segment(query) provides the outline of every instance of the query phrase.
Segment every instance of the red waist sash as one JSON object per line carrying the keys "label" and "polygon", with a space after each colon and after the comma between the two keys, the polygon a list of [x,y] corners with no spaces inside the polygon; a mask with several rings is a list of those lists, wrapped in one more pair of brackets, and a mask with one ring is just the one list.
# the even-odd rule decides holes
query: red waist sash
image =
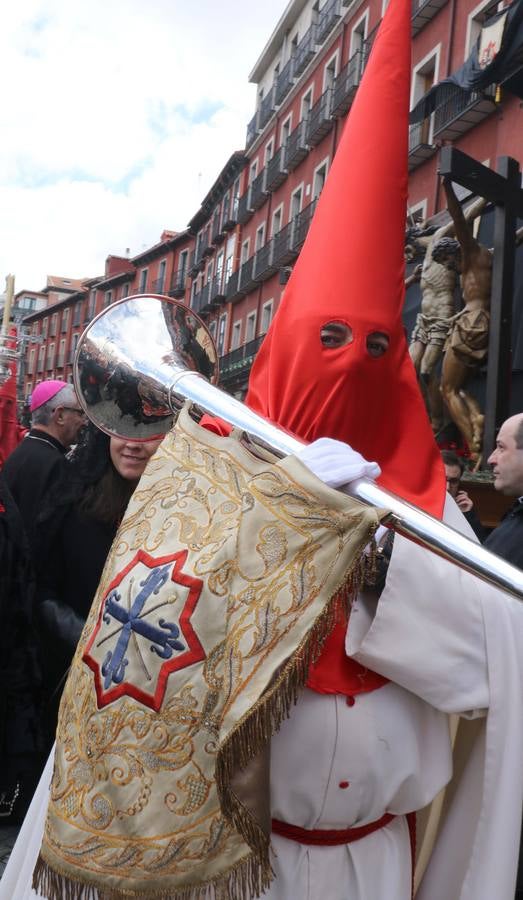
{"label": "red waist sash", "polygon": [[331,830],[323,829],[307,829],[272,818],[272,832],[301,844],[330,846],[347,844],[358,840],[384,827],[395,819],[395,815],[386,813],[378,820],[362,826],[344,829]]}

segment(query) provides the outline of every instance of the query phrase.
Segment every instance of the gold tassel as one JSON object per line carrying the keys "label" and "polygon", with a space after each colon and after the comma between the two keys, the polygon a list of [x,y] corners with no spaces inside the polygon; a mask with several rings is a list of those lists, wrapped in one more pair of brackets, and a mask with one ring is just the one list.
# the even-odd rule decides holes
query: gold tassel
{"label": "gold tassel", "polygon": [[502,98],[502,88],[500,84],[498,84],[497,86],[496,84],[495,99],[495,103],[498,104],[501,102]]}

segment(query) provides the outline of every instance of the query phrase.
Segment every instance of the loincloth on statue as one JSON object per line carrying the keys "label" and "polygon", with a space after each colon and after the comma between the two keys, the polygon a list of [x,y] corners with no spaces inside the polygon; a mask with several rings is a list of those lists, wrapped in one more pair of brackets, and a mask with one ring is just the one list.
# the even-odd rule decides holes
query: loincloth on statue
{"label": "loincloth on statue", "polygon": [[421,313],[418,313],[411,338],[411,343],[418,341],[423,344],[437,346],[443,348],[447,339],[448,334],[452,324],[452,318],[439,317],[435,316],[427,316]]}
{"label": "loincloth on statue", "polygon": [[469,310],[465,309],[453,319],[445,349],[451,349],[459,360],[464,364],[472,368],[476,368],[484,362],[488,354],[489,324],[490,317],[488,310],[478,309]]}

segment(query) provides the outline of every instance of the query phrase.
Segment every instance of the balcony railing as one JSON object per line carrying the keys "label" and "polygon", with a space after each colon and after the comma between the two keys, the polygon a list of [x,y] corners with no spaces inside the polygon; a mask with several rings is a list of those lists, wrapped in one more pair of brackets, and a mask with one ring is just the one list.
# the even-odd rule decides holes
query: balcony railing
{"label": "balcony railing", "polygon": [[258,123],[258,112],[256,112],[254,116],[248,124],[247,128],[246,141],[246,148],[248,148],[254,141],[259,130]]}
{"label": "balcony railing", "polygon": [[275,105],[279,107],[289,92],[294,81],[294,58],[291,57],[278,75],[275,84]]}
{"label": "balcony railing", "polygon": [[211,282],[209,299],[210,303],[214,306],[221,304],[225,299],[226,294],[224,285],[223,284],[224,278],[221,273],[213,278]]}
{"label": "balcony railing", "polygon": [[274,244],[272,238],[264,246],[259,249],[255,255],[254,262],[253,275],[257,281],[264,281],[271,277],[277,271],[277,267],[274,263],[274,255],[273,257]]}
{"label": "balcony railing", "polygon": [[314,199],[297,215],[293,221],[294,225],[292,240],[292,244],[294,249],[299,252],[304,242],[308,232],[317,203],[317,199]]}
{"label": "balcony railing", "polygon": [[316,26],[316,39],[318,44],[323,43],[335,26],[341,17],[340,0],[329,0],[320,12]]}
{"label": "balcony railing", "polygon": [[285,166],[286,155],[285,144],[278,149],[273,157],[266,166],[266,180],[265,185],[267,192],[273,192],[281,185],[287,176],[287,172]]}
{"label": "balcony railing", "polygon": [[362,66],[363,70],[364,70],[368,62],[374,41],[377,35],[379,25],[375,27],[364,42],[363,42],[361,50],[362,50]]}
{"label": "balcony railing", "polygon": [[417,35],[422,28],[432,19],[447,2],[447,0],[419,0],[413,0],[412,5],[412,36]]}
{"label": "balcony railing", "polygon": [[258,210],[264,203],[267,195],[266,184],[266,169],[263,169],[257,177],[253,181],[250,188],[251,192],[250,205],[253,210]]}
{"label": "balcony railing", "polygon": [[294,76],[299,77],[305,70],[314,57],[316,44],[316,25],[312,24],[297,45],[294,55]]}
{"label": "balcony railing", "polygon": [[412,171],[420,165],[427,159],[434,155],[437,149],[435,145],[429,141],[431,126],[430,119],[426,119],[421,122],[413,124],[409,126],[409,152],[408,165],[409,171]]}
{"label": "balcony railing", "polygon": [[163,276],[153,281],[152,286],[152,293],[159,294],[163,294],[165,286],[165,276]]}
{"label": "balcony railing", "polygon": [[256,287],[257,281],[253,274],[254,262],[254,256],[251,256],[240,268],[238,286],[239,290],[243,293],[248,293]]}
{"label": "balcony railing", "polygon": [[493,112],[496,108],[495,98],[496,86],[492,84],[482,91],[466,91],[457,86],[450,85],[445,87],[442,99],[434,111],[434,138],[441,140],[455,140],[468,131]]}
{"label": "balcony railing", "polygon": [[291,133],[287,141],[286,148],[286,167],[289,172],[293,171],[306,156],[308,152],[307,135],[308,119],[303,119]]}
{"label": "balcony railing", "polygon": [[169,296],[176,298],[183,298],[185,294],[186,272],[185,268],[181,268],[174,272],[171,277],[170,287],[168,292]]}
{"label": "balcony railing", "polygon": [[220,380],[222,383],[248,372],[260,347],[265,335],[261,335],[256,338],[228,353],[220,358]]}
{"label": "balcony railing", "polygon": [[210,290],[210,282],[207,282],[200,291],[200,292],[194,295],[191,301],[191,309],[195,312],[200,314],[206,311],[209,302]]}
{"label": "balcony railing", "polygon": [[232,202],[232,204],[228,206],[228,208],[223,210],[222,225],[222,230],[225,232],[232,230],[238,223],[238,214],[239,198],[235,197]]}
{"label": "balcony railing", "polygon": [[211,241],[213,245],[219,245],[224,239],[224,232],[221,223],[221,217],[219,213],[214,216],[213,220],[211,236]]}
{"label": "balcony railing", "polygon": [[333,121],[331,117],[332,95],[332,89],[328,88],[310,110],[307,131],[307,141],[309,146],[313,147],[320,143],[326,134],[330,131],[333,126]]}
{"label": "balcony railing", "polygon": [[237,270],[231,274],[228,280],[226,285],[225,296],[227,301],[232,302],[237,299],[243,296],[243,292],[239,288],[239,270]]}
{"label": "balcony railing", "polygon": [[332,115],[338,117],[344,116],[352,104],[354,98],[361,79],[363,59],[363,55],[362,50],[358,50],[353,55],[344,68],[339,74],[334,82],[332,102]]}
{"label": "balcony railing", "polygon": [[238,223],[242,225],[249,221],[254,211],[254,210],[251,204],[251,191],[249,187],[243,195],[239,199],[237,218]]}
{"label": "balcony railing", "polygon": [[273,237],[273,248],[272,261],[274,266],[278,268],[287,265],[295,259],[297,254],[294,248],[292,238],[293,236],[294,224],[292,220]]}
{"label": "balcony railing", "polygon": [[275,110],[275,100],[274,102],[275,92],[274,87],[272,87],[267,95],[261,100],[258,112],[258,127],[261,132],[269,121]]}

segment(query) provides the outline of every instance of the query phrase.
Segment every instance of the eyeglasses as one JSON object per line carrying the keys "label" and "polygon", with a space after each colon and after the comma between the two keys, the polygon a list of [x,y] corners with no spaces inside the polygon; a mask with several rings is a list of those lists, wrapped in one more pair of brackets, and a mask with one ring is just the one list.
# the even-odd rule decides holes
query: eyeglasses
{"label": "eyeglasses", "polygon": [[80,408],[74,407],[63,406],[62,409],[69,411],[74,412],[83,417],[85,415],[84,410]]}

